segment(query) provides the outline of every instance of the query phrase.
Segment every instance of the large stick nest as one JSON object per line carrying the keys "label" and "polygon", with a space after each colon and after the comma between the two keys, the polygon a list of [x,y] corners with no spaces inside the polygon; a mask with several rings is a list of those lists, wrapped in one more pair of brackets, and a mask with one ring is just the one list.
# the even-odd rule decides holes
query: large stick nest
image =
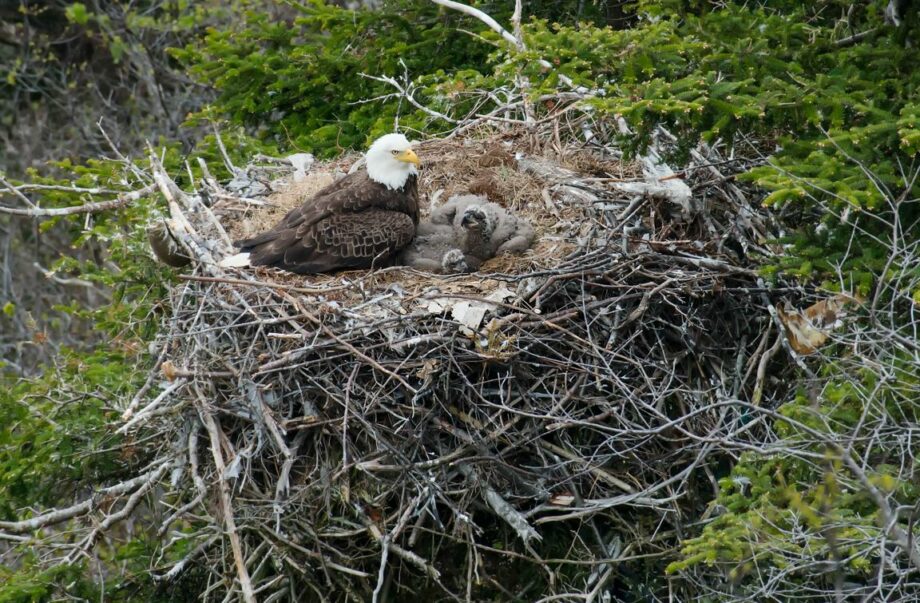
{"label": "large stick nest", "polygon": [[[197,195],[166,193],[191,226],[189,247],[202,261],[171,293],[172,314],[161,333],[157,371],[129,409],[124,427],[157,460],[162,532],[176,535],[163,553],[163,584],[175,595],[190,581],[206,586],[209,601],[257,594],[259,600],[473,599],[485,592],[532,600],[555,594],[594,596],[608,588],[623,592],[645,581],[646,564],[666,562],[689,517],[699,517],[712,499],[732,443],[759,436],[743,401],[770,405],[786,391],[765,351],[771,325],[767,298],[749,256],[766,250],[768,216],[710,166],[676,175],[695,192],[690,206],[651,191],[637,193],[623,184],[648,183],[639,164],[625,163],[597,149],[542,152],[513,137],[426,142],[420,149],[425,165],[420,189],[425,203],[474,188],[529,218],[539,233],[534,248],[522,256],[496,258],[478,274],[438,277],[403,268],[303,277],[264,269],[225,273],[207,262],[229,250],[213,222],[215,214],[231,235],[244,235],[268,225],[309,192],[348,168],[354,157],[296,174],[278,162],[240,172],[235,194],[205,189]],[[629,585],[629,567],[644,577]]]}

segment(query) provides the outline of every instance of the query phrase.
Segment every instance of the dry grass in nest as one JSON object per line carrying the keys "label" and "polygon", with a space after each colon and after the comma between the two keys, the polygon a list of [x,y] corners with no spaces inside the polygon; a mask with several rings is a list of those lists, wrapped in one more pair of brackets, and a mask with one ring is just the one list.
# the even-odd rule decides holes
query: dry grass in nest
{"label": "dry grass in nest", "polygon": [[249,238],[269,229],[282,219],[287,212],[312,197],[320,190],[334,181],[333,173],[326,171],[316,170],[308,173],[302,181],[286,183],[282,188],[265,199],[266,205],[259,207],[252,207],[243,213],[224,219],[223,224],[228,234],[232,240],[236,240]]}
{"label": "dry grass in nest", "polygon": [[567,153],[564,159],[561,163],[574,171],[591,177],[604,178],[612,178],[622,180],[641,180],[643,176],[642,167],[638,162],[633,161],[627,162],[609,158],[603,158],[588,150],[582,149]]}

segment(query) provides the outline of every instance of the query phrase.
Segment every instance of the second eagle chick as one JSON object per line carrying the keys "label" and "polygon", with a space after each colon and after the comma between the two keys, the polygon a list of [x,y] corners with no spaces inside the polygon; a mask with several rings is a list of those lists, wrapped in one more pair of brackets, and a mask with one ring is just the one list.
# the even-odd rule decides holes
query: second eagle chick
{"label": "second eagle chick", "polygon": [[464,253],[460,248],[462,244],[462,240],[452,226],[422,221],[419,225],[412,243],[401,251],[399,255],[400,263],[417,269],[435,273],[442,273],[449,274],[467,272],[471,270]]}
{"label": "second eagle chick", "polygon": [[518,217],[496,203],[490,202],[483,195],[454,195],[443,205],[432,212],[431,222],[437,224],[452,224],[465,240],[464,252],[475,256],[483,261],[504,253],[519,253],[529,248],[533,241],[535,233],[533,228],[528,221]]}
{"label": "second eagle chick", "polygon": [[455,195],[442,205],[433,210],[430,219],[419,224],[415,239],[400,255],[401,263],[423,270],[438,273],[458,273],[478,270],[482,262],[502,253],[518,253],[528,248],[534,238],[534,230],[526,220],[521,219],[481,195]]}

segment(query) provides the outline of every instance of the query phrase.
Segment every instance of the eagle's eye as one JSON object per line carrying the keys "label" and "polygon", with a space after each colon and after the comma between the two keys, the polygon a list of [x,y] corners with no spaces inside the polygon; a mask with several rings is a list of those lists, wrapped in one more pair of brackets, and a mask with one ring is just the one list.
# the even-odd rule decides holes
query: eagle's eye
{"label": "eagle's eye", "polygon": [[394,150],[396,149],[392,150],[391,149],[391,154],[395,155],[394,156],[398,154],[398,150]]}

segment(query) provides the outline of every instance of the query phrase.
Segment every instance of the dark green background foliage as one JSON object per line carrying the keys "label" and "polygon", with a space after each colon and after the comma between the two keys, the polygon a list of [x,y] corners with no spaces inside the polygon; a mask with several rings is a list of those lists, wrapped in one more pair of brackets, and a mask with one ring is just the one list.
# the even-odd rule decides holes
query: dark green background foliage
{"label": "dark green background foliage", "polygon": [[[349,148],[360,149],[377,136],[392,130],[396,113],[409,114],[401,126],[435,134],[447,124],[430,123],[430,118],[396,102],[364,102],[394,92],[391,86],[362,76],[435,76],[459,85],[466,78],[489,72],[488,60],[492,47],[461,29],[478,31],[480,27],[468,17],[427,2],[387,1],[379,11],[357,13],[315,0],[298,4],[288,18],[280,20],[266,13],[257,3],[239,13],[240,22],[228,28],[210,30],[202,43],[195,43],[172,53],[189,67],[191,73],[220,91],[214,106],[218,114],[255,129],[259,136],[281,147],[309,151],[328,156]],[[625,14],[610,2],[528,2],[529,13],[571,23],[585,17],[625,23]],[[500,2],[475,3],[506,24],[514,3]]]}
{"label": "dark green background foliage", "polygon": [[484,63],[489,49],[468,35],[455,31],[460,21],[456,15],[439,15],[437,8],[421,3],[405,11],[355,13],[317,3],[302,7],[302,12],[288,22],[270,20],[262,11],[245,11],[239,31],[209,31],[203,46],[189,47],[175,55],[190,65],[192,73],[221,90],[216,105],[221,113],[245,125],[257,127],[260,135],[280,146],[330,155],[347,148],[360,148],[375,137],[392,130],[396,103],[357,103],[393,91],[384,84],[365,78],[360,74],[401,76],[405,68],[412,74],[473,68]]}
{"label": "dark green background foliage", "polygon": [[[123,166],[89,159],[109,152],[94,124],[102,116],[122,151],[141,158],[144,139],[164,141],[169,169],[181,183],[184,160],[200,154],[219,173],[213,142],[196,128],[218,120],[232,153],[309,151],[325,157],[361,147],[399,121],[420,136],[445,132],[451,125],[394,99],[370,100],[395,92],[390,85],[360,75],[409,77],[419,102],[455,118],[490,107],[477,105],[474,90],[511,86],[518,73],[528,75],[534,98],[560,88],[559,73],[603,94],[587,101],[599,117],[624,115],[636,135],[621,141],[630,152],[641,151],[661,124],[683,142],[670,160],[677,165],[700,140],[764,156],[765,164],[740,177],[757,184],[788,226],[788,254],[762,271],[795,275],[807,283],[871,295],[895,281],[914,282],[920,267],[890,253],[894,240],[918,241],[917,182],[909,178],[920,150],[920,58],[916,10],[897,28],[883,23],[884,2],[715,2],[674,0],[525,2],[527,52],[517,53],[474,19],[420,0],[389,0],[376,12],[354,12],[321,1],[280,3],[253,0],[149,2],[20,2],[0,6],[0,171],[39,182],[127,189]],[[109,452],[119,443],[107,426],[114,417],[113,401],[135,390],[151,360],[147,354],[174,274],[149,259],[142,226],[163,207],[157,198],[118,212],[32,224],[0,217],[0,240],[21,281],[2,282],[0,322],[4,359],[27,365],[20,350],[43,346],[44,374],[27,381],[9,372],[0,390],[0,519],[14,519],[24,508],[66,504],[95,484],[111,482],[145,461]],[[833,525],[837,541],[877,528],[878,510],[831,454],[823,465],[748,453],[720,483],[720,515],[663,557],[647,561],[648,581],[636,586],[635,577],[616,577],[636,593],[691,575],[714,585],[725,578],[742,590],[750,576],[803,555],[825,558],[841,554],[825,536]],[[862,369],[840,349],[841,358],[817,367],[825,387],[805,391],[778,411],[790,421],[775,424],[776,435],[794,446],[807,439],[805,427],[842,438],[858,429],[866,411],[916,424],[916,360],[901,351],[880,359],[892,367],[890,381]],[[0,568],[0,602],[48,600],[70,583],[69,593],[97,600],[98,588],[82,566],[47,570],[28,557],[17,567]],[[134,540],[101,550],[101,562],[123,579],[106,581],[107,596],[128,601],[153,597],[145,570],[158,548],[141,528]],[[36,290],[29,268],[34,248],[43,250],[39,261],[105,288],[111,299],[93,300],[69,290]],[[879,448],[871,472],[875,484],[904,505],[916,500],[918,483],[895,480],[896,449]],[[865,580],[877,557],[853,544],[845,570],[849,580]],[[35,197],[48,207],[91,201],[86,195],[60,192]],[[514,2],[473,2],[507,25]],[[801,541],[785,543],[783,530],[796,522],[805,525]],[[891,318],[896,322],[913,309],[901,305]],[[538,58],[548,59],[555,69],[540,68]],[[827,449],[812,442],[819,457]]]}

